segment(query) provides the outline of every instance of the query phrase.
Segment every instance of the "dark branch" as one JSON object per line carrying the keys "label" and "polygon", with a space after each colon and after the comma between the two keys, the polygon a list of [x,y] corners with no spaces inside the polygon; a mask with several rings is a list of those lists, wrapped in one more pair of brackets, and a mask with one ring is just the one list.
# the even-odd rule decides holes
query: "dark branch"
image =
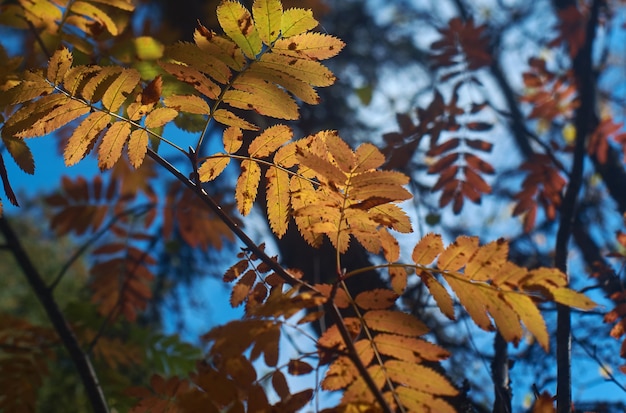
{"label": "dark branch", "polygon": [[106,400],[98,381],[97,376],[88,356],[82,350],[78,341],[53,297],[52,292],[46,286],[42,278],[24,249],[20,241],[5,217],[0,217],[0,229],[18,264],[21,268],[29,283],[46,312],[48,317],[60,338],[75,366],[86,390],[88,398],[95,413],[108,413],[109,411]]}

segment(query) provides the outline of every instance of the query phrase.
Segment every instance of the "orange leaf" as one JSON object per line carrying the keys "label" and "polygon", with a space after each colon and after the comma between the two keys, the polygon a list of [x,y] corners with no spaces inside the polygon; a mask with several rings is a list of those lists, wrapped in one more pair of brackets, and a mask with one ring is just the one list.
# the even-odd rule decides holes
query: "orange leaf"
{"label": "orange leaf", "polygon": [[368,326],[370,328],[374,330],[384,332],[409,336],[419,336],[428,332],[428,328],[419,320],[413,316],[399,311],[377,310],[373,310],[365,313],[363,318]]}
{"label": "orange leaf", "polygon": [[441,235],[432,233],[429,233],[420,240],[415,246],[412,254],[412,258],[415,263],[419,265],[429,265],[444,251],[442,239]]}
{"label": "orange leaf", "polygon": [[357,305],[363,309],[368,310],[382,310],[391,307],[399,296],[395,292],[385,289],[372,289],[374,290],[365,291],[358,294],[355,298]]}

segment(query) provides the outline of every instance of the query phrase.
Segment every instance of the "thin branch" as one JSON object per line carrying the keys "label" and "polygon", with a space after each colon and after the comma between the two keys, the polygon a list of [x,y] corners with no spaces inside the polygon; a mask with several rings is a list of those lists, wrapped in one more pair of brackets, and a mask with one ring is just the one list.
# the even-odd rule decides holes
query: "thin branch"
{"label": "thin branch", "polygon": [[[582,185],[585,153],[586,153],[586,138],[593,129],[597,121],[595,95],[595,80],[592,68],[592,50],[599,14],[601,0],[594,0],[587,23],[585,43],[573,61],[573,67],[578,85],[578,94],[581,104],[576,113],[575,121],[576,133],[576,139],[570,180],[565,193],[560,213],[560,219],[555,248],[555,266],[567,275],[567,264],[568,246],[576,216],[577,199]],[[570,413],[572,409],[571,381],[571,311],[569,307],[558,304],[557,319],[557,413]]]}
{"label": "thin branch", "polygon": [[109,411],[106,400],[94,369],[88,356],[83,352],[77,339],[51,293],[46,286],[40,274],[34,266],[32,261],[22,246],[20,241],[5,217],[0,217],[0,230],[3,234],[17,262],[21,268],[35,294],[42,305],[74,364],[84,386],[91,405],[95,413],[108,413]]}

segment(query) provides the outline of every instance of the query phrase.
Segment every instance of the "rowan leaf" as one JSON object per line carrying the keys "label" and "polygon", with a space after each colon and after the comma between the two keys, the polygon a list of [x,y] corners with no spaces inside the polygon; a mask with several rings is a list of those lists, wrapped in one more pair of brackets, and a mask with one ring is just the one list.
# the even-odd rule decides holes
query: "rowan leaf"
{"label": "rowan leaf", "polygon": [[48,63],[46,78],[51,82],[56,85],[60,83],[64,78],[65,74],[70,70],[73,61],[73,57],[71,53],[66,47],[56,51],[51,57]]}
{"label": "rowan leaf", "polygon": [[444,399],[436,397],[431,394],[413,389],[409,387],[399,386],[396,391],[400,401],[408,410],[413,412],[430,411],[441,413],[455,413],[458,411],[449,404]]}
{"label": "rowan leaf", "polygon": [[213,117],[216,121],[225,125],[230,126],[237,127],[246,130],[251,130],[255,131],[259,129],[259,127],[247,121],[227,110],[223,109],[219,109],[214,112]]}
{"label": "rowan leaf", "polygon": [[499,239],[483,246],[479,247],[475,254],[470,259],[464,271],[465,275],[472,280],[480,281],[484,281],[492,279],[502,265],[507,261],[508,255],[508,243],[503,239]]}
{"label": "rowan leaf", "polygon": [[[159,62],[159,65],[166,71],[175,77],[179,80],[192,86],[199,92],[210,99],[216,99],[219,95],[221,91],[220,87],[216,84],[199,70],[194,67],[166,62]],[[227,76],[217,71],[218,74],[213,75],[226,81]]]}
{"label": "rowan leaf", "polygon": [[67,166],[72,166],[81,160],[93,145],[94,141],[99,133],[105,129],[110,121],[111,116],[103,112],[96,112],[91,114],[76,127],[65,148],[64,155],[65,162]]}
{"label": "rowan leaf", "polygon": [[114,36],[118,35],[118,29],[116,24],[106,12],[97,7],[91,3],[84,1],[77,1],[72,3],[71,8],[71,12],[82,15],[88,18],[101,24],[110,34]]}
{"label": "rowan leaf", "polygon": [[145,119],[145,126],[148,128],[158,128],[173,120],[178,115],[178,111],[174,109],[167,107],[162,107],[155,109],[148,114]]}
{"label": "rowan leaf", "polygon": [[98,162],[99,167],[103,170],[112,168],[121,155],[123,147],[130,135],[130,124],[126,122],[116,122],[107,130],[103,137],[99,147]]}
{"label": "rowan leaf", "polygon": [[475,237],[460,236],[441,253],[437,262],[437,267],[442,270],[456,271],[466,265],[470,259],[478,249],[478,239]]}
{"label": "rowan leaf", "polygon": [[429,233],[420,240],[415,246],[412,254],[412,258],[415,263],[419,265],[429,265],[444,251],[442,238],[440,234]]}
{"label": "rowan leaf", "polygon": [[559,288],[554,288],[548,289],[551,295],[555,302],[571,307],[578,308],[582,310],[590,310],[597,307],[597,303],[592,300],[583,294],[575,291],[568,288],[561,287]]}
{"label": "rowan leaf", "polygon": [[228,90],[224,95],[224,102],[235,108],[247,110],[253,110],[262,115],[268,116],[280,119],[293,120],[299,117],[297,103],[283,90],[272,84],[261,80],[253,80],[246,78],[247,84],[238,84],[236,87],[240,90]]}
{"label": "rowan leaf", "polygon": [[450,286],[458,298],[462,306],[465,308],[472,319],[479,327],[487,331],[493,331],[493,326],[487,314],[487,298],[480,287],[473,287],[467,282],[461,281],[452,276],[448,276],[444,272],[443,277]]}
{"label": "rowan leaf", "polygon": [[262,158],[267,157],[276,151],[280,147],[292,139],[293,133],[292,129],[286,125],[279,124],[270,127],[266,129],[250,143],[248,150],[249,156],[256,158]]}
{"label": "rowan leaf", "polygon": [[387,289],[372,289],[374,290],[365,291],[360,293],[355,297],[355,301],[358,306],[365,310],[384,310],[394,305],[398,297],[396,293]]}
{"label": "rowan leaf", "polygon": [[221,2],[217,9],[217,17],[221,27],[224,31],[242,50],[248,58],[253,59],[261,52],[262,44],[260,36],[258,32],[251,14],[243,5],[236,1],[227,0]]}
{"label": "rowan leaf", "polygon": [[445,315],[450,319],[455,319],[454,304],[452,298],[444,286],[438,281],[432,275],[425,271],[420,271],[418,274],[429,290],[435,301],[442,312]]}
{"label": "rowan leaf", "polygon": [[200,182],[208,182],[213,180],[217,178],[223,171],[227,167],[230,162],[230,157],[224,154],[216,154],[211,157],[207,158],[201,165],[198,169],[199,176]]}
{"label": "rowan leaf", "polygon": [[145,155],[147,151],[147,147],[149,142],[149,137],[147,131],[143,129],[135,129],[130,135],[128,143],[128,156],[130,161],[134,168],[139,168],[143,162]]}
{"label": "rowan leaf", "polygon": [[194,95],[170,95],[163,100],[166,107],[175,109],[176,111],[204,115],[208,115],[211,113],[211,109],[205,100],[198,96]]}
{"label": "rowan leaf", "polygon": [[320,63],[316,61],[298,58],[272,53],[265,53],[256,64],[274,71],[281,71],[288,74],[297,79],[305,82],[311,85],[320,87],[332,85],[336,79],[332,72]]}
{"label": "rowan leaf", "polygon": [[29,148],[26,144],[23,139],[12,137],[6,137],[2,136],[2,141],[8,152],[21,170],[29,174],[34,174],[35,166],[33,155]]}
{"label": "rowan leaf", "polygon": [[287,231],[290,214],[290,194],[289,185],[290,179],[287,172],[278,168],[272,167],[266,172],[267,186],[266,196],[267,198],[267,214],[272,232],[280,239]]}
{"label": "rowan leaf", "polygon": [[255,162],[247,159],[242,161],[241,166],[241,173],[237,181],[235,197],[238,209],[243,216],[247,215],[251,210],[256,197],[261,173],[260,166]]}
{"label": "rowan leaf", "polygon": [[369,328],[377,331],[414,337],[422,335],[428,332],[428,328],[419,320],[413,316],[399,311],[379,310],[372,310],[367,312],[366,312],[363,318]]}
{"label": "rowan leaf", "polygon": [[121,72],[107,89],[102,98],[102,103],[104,107],[112,112],[117,112],[118,110],[126,100],[131,92],[136,88],[140,80],[140,75],[138,71],[134,69],[123,69]]}
{"label": "rowan leaf", "polygon": [[284,11],[281,23],[281,34],[283,38],[288,38],[305,32],[317,27],[318,23],[314,18],[311,10],[298,8],[292,8]]}
{"label": "rowan leaf", "polygon": [[511,293],[504,293],[503,298],[514,310],[524,324],[528,331],[534,336],[545,351],[548,351],[549,347],[549,337],[545,322],[539,310],[533,302],[530,297],[523,294]]}
{"label": "rowan leaf", "polygon": [[281,27],[283,11],[282,3],[278,0],[255,0],[252,6],[252,11],[254,19],[254,22],[258,31],[260,39],[267,45],[271,45],[278,38],[281,33]]}
{"label": "rowan leaf", "polygon": [[286,38],[282,38],[277,41],[272,50],[277,53],[300,58],[305,58],[313,60],[324,60],[335,56],[345,47],[345,43],[333,36],[321,33],[309,32],[311,33],[304,33]]}
{"label": "rowan leaf", "polygon": [[[217,82],[223,84],[227,83],[231,77],[231,72],[226,63],[219,59],[219,55],[208,52],[200,48],[196,44],[185,42],[180,42],[167,47],[166,52],[166,56],[176,61],[185,64],[177,68],[172,66],[172,63],[159,63],[163,68],[173,75],[181,80],[194,86],[194,82],[199,82],[209,89],[211,93],[216,92],[219,94],[220,90],[212,81],[202,74],[202,72]],[[207,95],[210,99],[215,98]]]}
{"label": "rowan leaf", "polygon": [[400,335],[390,334],[377,334],[374,338],[374,342],[379,352],[384,355],[407,362],[418,363],[422,360],[439,361],[448,358],[451,354],[446,350],[439,346],[418,338],[408,337]]}
{"label": "rowan leaf", "polygon": [[384,364],[385,369],[391,380],[408,388],[434,395],[450,396],[454,396],[459,393],[444,376],[427,367],[418,364],[396,360],[387,360]]}

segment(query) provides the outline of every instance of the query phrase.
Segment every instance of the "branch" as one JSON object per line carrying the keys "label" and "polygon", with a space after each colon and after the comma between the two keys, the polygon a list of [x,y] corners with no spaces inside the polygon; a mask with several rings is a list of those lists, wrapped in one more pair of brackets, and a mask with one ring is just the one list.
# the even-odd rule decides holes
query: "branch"
{"label": "branch", "polygon": [[[576,139],[570,180],[565,193],[560,214],[560,219],[555,248],[555,266],[567,275],[567,266],[568,244],[575,221],[576,203],[583,179],[584,159],[586,151],[586,139],[588,135],[596,126],[592,123],[597,122],[595,94],[595,80],[592,69],[592,50],[599,14],[601,0],[594,0],[587,23],[585,43],[573,61],[573,67],[578,85],[578,96],[581,104],[576,113],[575,123],[576,131]],[[558,304],[557,323],[557,413],[568,413],[572,411],[571,396],[571,312],[569,307]],[[557,7],[563,6],[557,2]]]}
{"label": "branch", "polygon": [[41,276],[33,264],[6,218],[0,216],[0,230],[3,234],[10,249],[36,295],[46,312],[48,317],[55,329],[72,360],[85,388],[92,407],[95,413],[108,413],[109,411],[104,394],[99,384],[97,376],[88,356],[82,350],[78,341],[53,297],[52,292],[46,286]]}

